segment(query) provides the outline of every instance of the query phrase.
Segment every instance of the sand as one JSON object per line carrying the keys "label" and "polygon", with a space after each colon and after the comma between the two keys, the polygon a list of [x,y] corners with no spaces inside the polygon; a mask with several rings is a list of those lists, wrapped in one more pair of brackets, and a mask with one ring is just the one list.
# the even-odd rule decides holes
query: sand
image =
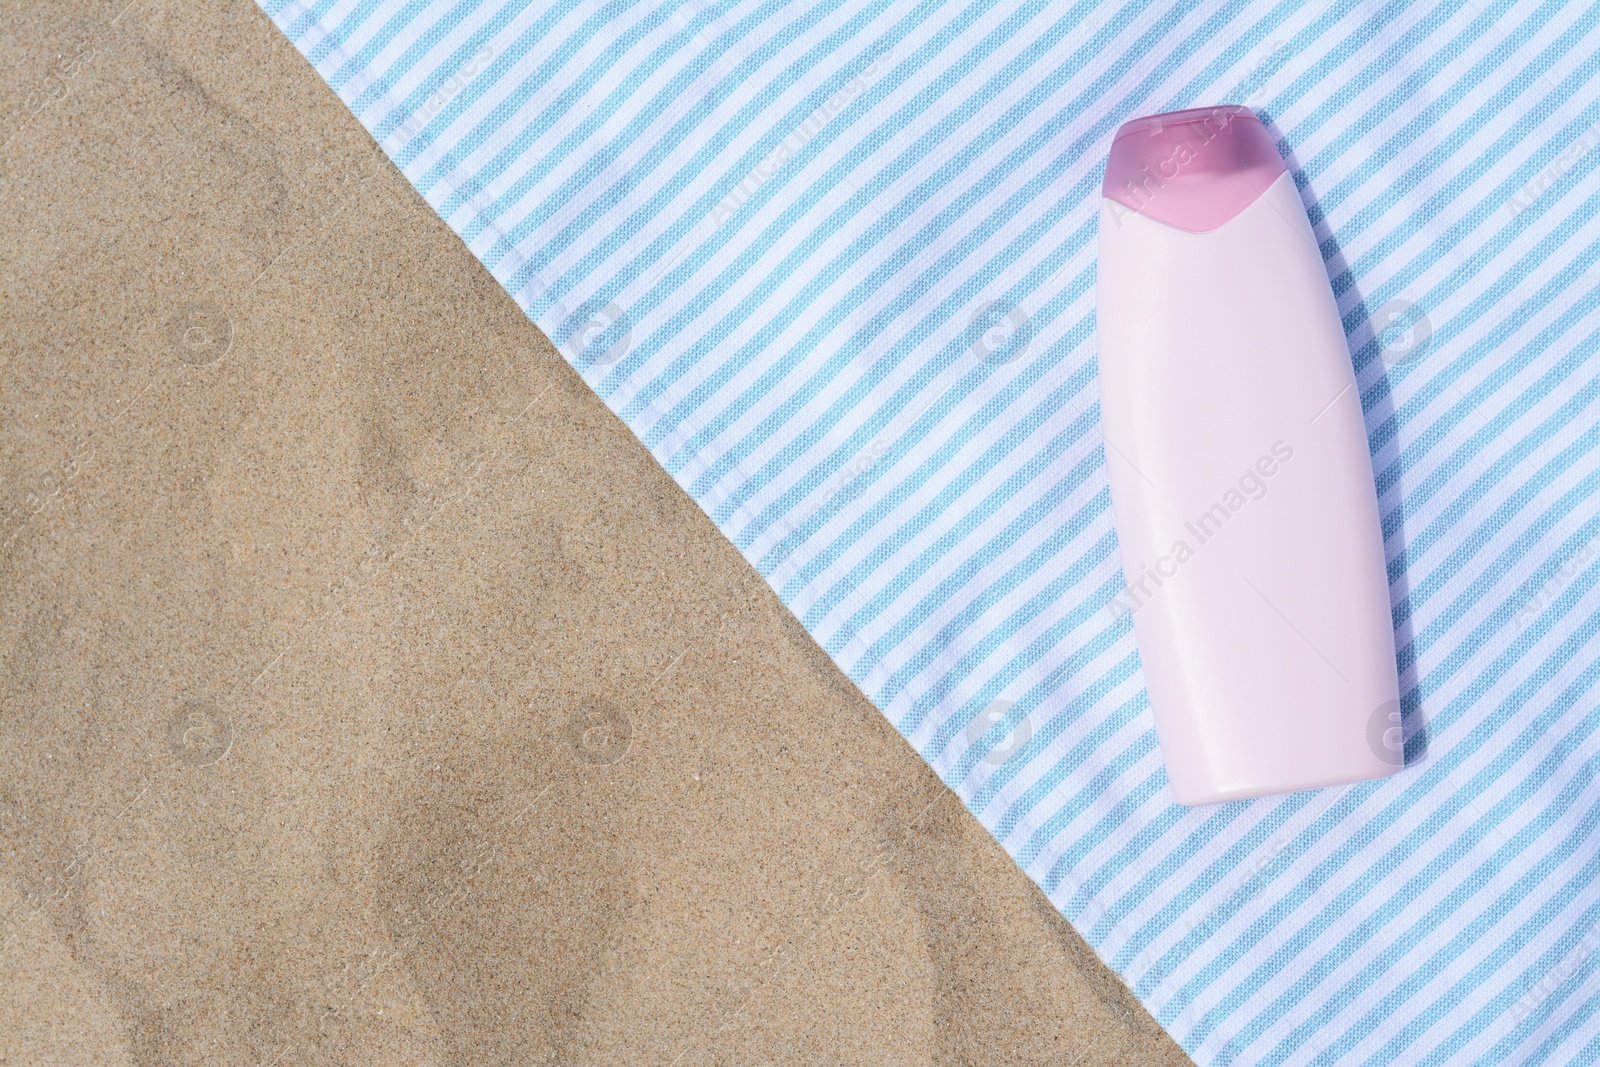
{"label": "sand", "polygon": [[774,595],[389,164],[340,102],[254,6],[12,4],[3,15],[3,375],[0,379],[0,1060],[8,1064],[1183,1064],[1189,1062],[1036,888],[790,616]]}

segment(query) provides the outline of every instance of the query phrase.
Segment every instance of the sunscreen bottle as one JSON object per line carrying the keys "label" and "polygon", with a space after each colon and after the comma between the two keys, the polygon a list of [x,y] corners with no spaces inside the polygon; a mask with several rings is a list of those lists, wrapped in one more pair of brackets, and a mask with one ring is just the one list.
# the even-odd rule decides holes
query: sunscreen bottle
{"label": "sunscreen bottle", "polygon": [[1111,610],[1130,614],[1173,798],[1189,806],[1388,776],[1404,763],[1386,564],[1364,419],[1345,337],[1319,249],[1295,185],[1260,120],[1247,108],[1225,105],[1140,118],[1122,125],[1113,140],[1102,191],[1097,278],[1098,357],[1106,460],[1127,589]]}

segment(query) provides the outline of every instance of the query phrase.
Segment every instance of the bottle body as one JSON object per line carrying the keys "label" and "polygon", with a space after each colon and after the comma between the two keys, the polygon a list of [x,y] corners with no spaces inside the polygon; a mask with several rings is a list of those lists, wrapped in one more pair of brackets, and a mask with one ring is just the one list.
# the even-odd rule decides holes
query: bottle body
{"label": "bottle body", "polygon": [[[1155,146],[1154,182],[1102,199],[1097,300],[1100,387],[1108,473],[1128,592],[1112,610],[1130,612],[1174,799],[1194,805],[1387,776],[1402,765],[1397,680],[1385,560],[1364,422],[1344,335],[1320,255],[1292,178],[1258,151],[1265,133],[1251,114],[1236,109],[1221,122],[1255,143],[1255,152],[1189,132],[1191,172],[1186,176],[1163,144]],[[1133,131],[1137,150],[1148,150],[1148,126]],[[1199,179],[1183,201],[1174,188],[1195,175]],[[1171,116],[1154,136],[1175,140]],[[1200,202],[1232,180],[1230,195]]]}

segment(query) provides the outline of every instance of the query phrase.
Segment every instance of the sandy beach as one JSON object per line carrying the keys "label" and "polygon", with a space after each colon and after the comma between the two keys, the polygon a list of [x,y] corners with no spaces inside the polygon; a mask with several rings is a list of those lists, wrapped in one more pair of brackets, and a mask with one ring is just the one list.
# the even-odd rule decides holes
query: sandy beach
{"label": "sandy beach", "polygon": [[312,69],[253,4],[116,3],[9,5],[3,21],[3,372],[0,391],[0,1063],[25,1065],[584,1064],[1182,1065],[1189,1061],[1039,891],[798,624],[766,585],[412,189]]}

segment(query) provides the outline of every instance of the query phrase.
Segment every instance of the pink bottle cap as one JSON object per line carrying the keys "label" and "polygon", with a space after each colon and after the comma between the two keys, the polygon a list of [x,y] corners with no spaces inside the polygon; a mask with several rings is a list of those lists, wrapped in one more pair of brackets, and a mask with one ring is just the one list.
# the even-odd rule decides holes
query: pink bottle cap
{"label": "pink bottle cap", "polygon": [[1253,111],[1237,104],[1180,111],[1133,119],[1119,128],[1112,143],[1102,189],[1103,196],[1147,217],[1189,232],[1208,232],[1227,222],[1262,194],[1286,170],[1272,138]]}

